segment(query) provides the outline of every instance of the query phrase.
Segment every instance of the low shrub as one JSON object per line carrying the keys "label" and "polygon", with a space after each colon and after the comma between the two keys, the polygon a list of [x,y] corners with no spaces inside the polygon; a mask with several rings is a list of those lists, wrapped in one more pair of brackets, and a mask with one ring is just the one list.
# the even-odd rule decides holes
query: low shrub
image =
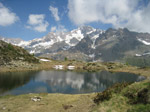
{"label": "low shrub", "polygon": [[127,103],[132,104],[150,104],[150,88],[146,87],[148,88],[143,88],[142,90],[138,91],[135,93],[129,91],[123,95],[126,96],[129,100],[129,102]]}
{"label": "low shrub", "polygon": [[100,104],[98,103],[102,102],[106,100],[109,100],[111,98],[112,94],[113,93],[109,90],[106,90],[101,93],[98,93],[96,97],[95,97],[93,101],[95,102],[93,103]]}
{"label": "low shrub", "polygon": [[112,97],[112,93],[120,93],[122,89],[126,87],[132,83],[128,83],[124,82],[122,83],[117,83],[115,84],[111,87],[102,92],[97,94],[93,101],[95,102],[93,103],[100,104],[98,103],[102,102],[106,100],[108,100]]}

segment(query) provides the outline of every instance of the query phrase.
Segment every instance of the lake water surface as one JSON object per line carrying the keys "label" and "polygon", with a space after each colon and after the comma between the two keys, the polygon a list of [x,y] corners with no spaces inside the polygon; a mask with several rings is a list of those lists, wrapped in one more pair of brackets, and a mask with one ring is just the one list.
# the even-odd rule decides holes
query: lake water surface
{"label": "lake water surface", "polygon": [[83,72],[61,71],[39,71],[37,72],[18,72],[4,73],[0,73],[0,95],[6,95],[11,94],[16,95],[20,94],[33,93],[58,93],[75,94],[84,93],[99,92],[103,91],[107,88],[111,86],[115,83],[120,82],[133,82],[143,80],[144,78],[143,76],[139,76],[134,74],[126,73],[112,73],[105,71],[94,73]]}

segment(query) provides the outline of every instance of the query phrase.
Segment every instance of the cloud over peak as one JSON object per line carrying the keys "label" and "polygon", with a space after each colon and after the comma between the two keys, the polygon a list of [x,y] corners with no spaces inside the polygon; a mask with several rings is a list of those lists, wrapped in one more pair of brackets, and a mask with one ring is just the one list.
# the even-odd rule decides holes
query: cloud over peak
{"label": "cloud over peak", "polygon": [[45,19],[45,15],[43,14],[30,14],[29,16],[28,23],[27,21],[28,25],[27,28],[32,29],[39,32],[43,32],[47,31],[47,28],[49,24],[46,20],[43,19]]}
{"label": "cloud over peak", "polygon": [[68,7],[69,11],[68,15],[70,19],[73,23],[77,25],[81,25],[94,22],[99,22],[105,24],[111,24],[116,28],[122,27],[126,27],[130,29],[130,30],[146,32],[150,32],[150,27],[149,29],[150,24],[149,20],[150,16],[149,9],[150,11],[150,2],[146,5],[140,4],[140,0],[68,0]]}
{"label": "cloud over peak", "polygon": [[12,24],[19,20],[19,18],[16,14],[12,12],[1,3],[0,4],[0,26],[7,26]]}
{"label": "cloud over peak", "polygon": [[64,25],[59,24],[58,26],[52,26],[51,28],[51,32],[67,32],[67,30]]}
{"label": "cloud over peak", "polygon": [[60,21],[60,18],[58,14],[58,8],[50,6],[49,9],[51,11],[53,18],[54,16],[55,21]]}

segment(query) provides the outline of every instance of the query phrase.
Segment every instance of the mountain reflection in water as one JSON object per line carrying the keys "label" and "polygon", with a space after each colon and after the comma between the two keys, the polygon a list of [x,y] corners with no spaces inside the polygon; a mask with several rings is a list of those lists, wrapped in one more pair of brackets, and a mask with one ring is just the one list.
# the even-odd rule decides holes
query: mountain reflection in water
{"label": "mountain reflection in water", "polygon": [[0,93],[1,95],[14,94],[36,93],[63,93],[72,94],[87,93],[104,91],[105,89],[109,87],[115,83],[120,82],[132,82],[139,81],[144,79],[144,77],[133,74],[127,73],[111,73],[107,71],[98,72],[94,73],[82,72],[78,72],[66,71],[68,72],[62,71],[42,71],[38,72],[25,72],[19,73],[21,72],[15,73],[17,72],[6,74],[7,73],[0,74]]}

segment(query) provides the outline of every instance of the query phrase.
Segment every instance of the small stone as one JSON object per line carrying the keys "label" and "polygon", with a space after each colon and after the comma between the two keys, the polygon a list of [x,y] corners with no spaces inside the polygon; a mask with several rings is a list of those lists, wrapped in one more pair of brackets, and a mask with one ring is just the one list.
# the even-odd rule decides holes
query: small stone
{"label": "small stone", "polygon": [[40,101],[41,101],[41,97],[33,96],[35,97],[30,99],[35,102]]}
{"label": "small stone", "polygon": [[7,108],[5,107],[1,108],[4,110]]}

